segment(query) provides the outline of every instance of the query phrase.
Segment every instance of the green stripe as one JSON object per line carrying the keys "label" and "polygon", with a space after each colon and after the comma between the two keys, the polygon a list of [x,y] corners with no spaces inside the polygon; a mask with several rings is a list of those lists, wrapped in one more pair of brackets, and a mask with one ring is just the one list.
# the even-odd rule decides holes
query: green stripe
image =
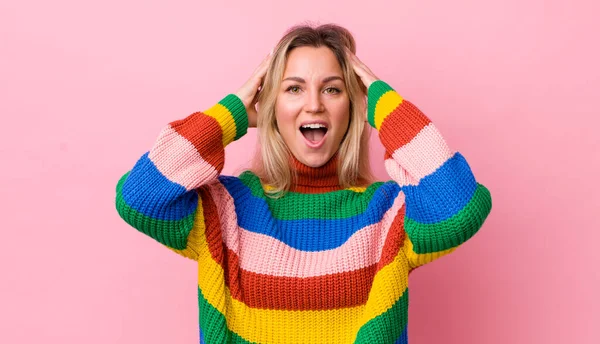
{"label": "green stripe", "polygon": [[[392,343],[399,338],[407,324],[408,310],[408,288],[403,295],[385,312],[370,320],[359,329],[355,342],[357,344]],[[215,308],[207,301],[199,287],[198,288],[199,322],[206,343],[223,343],[248,344],[249,342],[228,328],[224,315]]]}
{"label": "green stripe", "polygon": [[129,171],[122,176],[117,183],[116,208],[122,219],[141,232],[153,238],[164,245],[176,249],[185,249],[187,245],[187,237],[192,229],[196,211],[181,220],[176,221],[160,220],[154,219],[145,215],[130,207],[124,200],[122,194],[123,185],[131,171]]}
{"label": "green stripe", "polygon": [[215,308],[207,301],[199,287],[198,288],[199,323],[204,336],[205,342],[208,343],[232,343],[247,344],[251,343],[234,332],[229,330],[224,315]]}
{"label": "green stripe", "polygon": [[241,100],[237,96],[233,94],[229,94],[218,103],[227,108],[231,113],[235,123],[236,127],[236,135],[233,141],[237,140],[247,133],[248,125],[248,117],[245,106]]}
{"label": "green stripe", "polygon": [[[286,196],[275,200],[270,198],[265,195],[259,178],[252,171],[247,170],[240,174],[239,178],[251,191],[252,195],[264,200],[268,205],[274,218],[279,220],[318,219],[338,219],[349,218],[363,213],[367,208],[378,188],[384,184],[384,182],[376,182],[367,187],[364,192],[360,192],[349,190],[340,190],[331,192],[315,194],[306,194],[294,192],[287,193]],[[325,213],[322,207],[306,205],[316,205],[319,204],[331,204],[337,211],[328,217],[324,217]],[[288,211],[291,209],[302,209],[302,211]]]}
{"label": "green stripe", "polygon": [[408,288],[406,290],[399,300],[396,301],[392,307],[385,312],[374,318],[361,327],[354,343],[359,344],[390,343],[394,343],[400,336],[407,325],[408,311]]}
{"label": "green stripe", "polygon": [[375,80],[370,86],[368,90],[368,120],[370,124],[373,128],[376,128],[375,123],[375,109],[377,104],[379,100],[386,92],[390,91],[394,91],[393,88],[383,81],[381,80]]}
{"label": "green stripe", "polygon": [[480,228],[491,210],[491,195],[488,189],[479,183],[471,199],[465,207],[454,216],[446,220],[432,224],[422,224],[406,217],[404,221],[405,231],[413,244],[415,252],[420,254],[431,253],[445,250],[456,247],[463,243],[473,236]]}

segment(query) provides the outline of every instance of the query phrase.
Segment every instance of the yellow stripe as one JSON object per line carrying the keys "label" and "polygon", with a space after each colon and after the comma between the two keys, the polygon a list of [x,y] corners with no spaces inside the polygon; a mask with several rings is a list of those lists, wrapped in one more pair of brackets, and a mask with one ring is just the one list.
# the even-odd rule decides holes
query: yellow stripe
{"label": "yellow stripe", "polygon": [[264,192],[265,191],[270,191],[274,189],[274,187],[268,184],[262,184]]}
{"label": "yellow stripe", "polygon": [[403,99],[396,91],[390,90],[382,95],[379,99],[376,105],[375,110],[374,118],[376,129],[380,128],[383,121],[396,107],[402,103]]}
{"label": "yellow stripe", "polygon": [[187,239],[187,243],[186,248],[181,250],[167,247],[176,253],[193,260],[198,260],[198,248],[200,245],[200,239],[199,235],[201,227],[204,233],[204,225],[205,223],[203,215],[203,210],[201,197],[199,197],[198,204],[197,212],[194,221],[194,225]]}
{"label": "yellow stripe", "polygon": [[428,263],[440,257],[448,254],[454,251],[457,247],[452,248],[445,250],[431,253],[421,254],[415,252],[413,244],[406,235],[404,243],[403,249],[410,264],[410,268],[412,269],[417,267]]}
{"label": "yellow stripe", "polygon": [[216,119],[219,123],[223,131],[223,146],[225,147],[234,140],[236,133],[236,126],[235,121],[229,109],[221,104],[217,103],[209,109],[203,112],[207,115]]}
{"label": "yellow stripe", "polygon": [[[382,268],[375,276],[368,300],[365,305],[332,310],[298,311],[276,310],[252,308],[237,300],[232,299],[229,288],[225,286],[223,268],[212,259],[207,243],[203,226],[198,232],[200,239],[198,266],[198,284],[208,302],[226,317],[228,328],[248,341],[266,343],[320,343],[324,342],[347,343],[352,343],[361,327],[369,321],[387,311],[403,295],[407,288],[408,265],[401,250],[395,258],[394,261]],[[327,341],[322,337],[327,335]]]}
{"label": "yellow stripe", "polygon": [[[356,192],[362,192],[366,191],[367,187],[350,187],[343,190],[348,190]],[[274,189],[274,187],[268,184],[263,184],[262,186],[264,191],[270,191]]]}

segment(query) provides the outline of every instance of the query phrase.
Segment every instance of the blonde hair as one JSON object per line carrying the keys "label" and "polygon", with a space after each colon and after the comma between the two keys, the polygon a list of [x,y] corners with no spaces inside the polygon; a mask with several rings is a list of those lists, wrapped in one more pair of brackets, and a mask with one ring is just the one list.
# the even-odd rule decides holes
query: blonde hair
{"label": "blonde hair", "polygon": [[361,104],[361,94],[367,93],[346,57],[344,47],[356,54],[356,45],[353,37],[347,29],[334,24],[327,24],[314,27],[307,24],[295,26],[287,30],[274,49],[271,63],[267,71],[258,100],[258,116],[257,120],[258,144],[250,170],[260,178],[262,183],[270,185],[265,194],[272,198],[279,198],[289,191],[296,176],[290,161],[292,153],[285,143],[277,127],[275,113],[275,107],[288,56],[292,49],[305,46],[318,48],[324,46],[330,49],[335,55],[341,67],[350,102],[349,127],[340,144],[338,151],[338,173],[340,185],[344,188],[369,185],[374,179],[370,168],[368,152],[369,126],[364,120],[366,110]]}

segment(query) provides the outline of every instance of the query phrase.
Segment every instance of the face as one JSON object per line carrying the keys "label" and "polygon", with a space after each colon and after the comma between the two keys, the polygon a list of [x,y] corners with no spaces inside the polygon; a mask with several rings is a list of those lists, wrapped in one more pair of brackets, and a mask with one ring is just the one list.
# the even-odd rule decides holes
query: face
{"label": "face", "polygon": [[275,114],[278,127],[284,141],[296,158],[305,165],[313,167],[319,167],[325,164],[337,151],[349,125],[350,107],[349,97],[345,86],[343,72],[333,52],[328,47],[300,47],[292,50],[287,58],[283,79],[278,94],[275,109]]}

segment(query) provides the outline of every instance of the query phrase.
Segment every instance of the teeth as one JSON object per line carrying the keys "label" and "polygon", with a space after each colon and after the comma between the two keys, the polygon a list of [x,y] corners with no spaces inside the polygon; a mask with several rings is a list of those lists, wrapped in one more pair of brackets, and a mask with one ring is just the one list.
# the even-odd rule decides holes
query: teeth
{"label": "teeth", "polygon": [[312,124],[307,124],[302,126],[302,128],[308,128],[315,129],[322,128],[326,128],[326,126],[322,124],[316,123]]}

